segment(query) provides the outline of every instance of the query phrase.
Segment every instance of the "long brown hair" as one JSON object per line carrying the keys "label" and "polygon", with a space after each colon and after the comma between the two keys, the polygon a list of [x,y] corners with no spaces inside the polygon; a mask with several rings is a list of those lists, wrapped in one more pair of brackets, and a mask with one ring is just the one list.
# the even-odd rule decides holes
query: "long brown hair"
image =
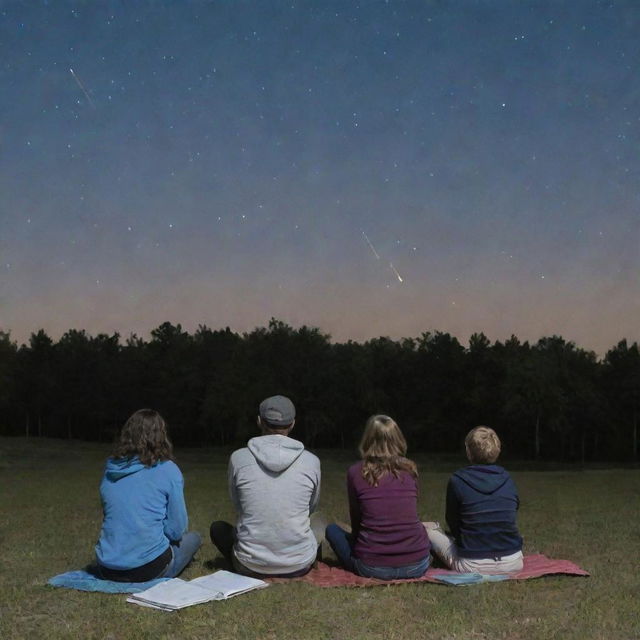
{"label": "long brown hair", "polygon": [[411,474],[416,479],[418,475],[417,468],[414,462],[406,458],[407,446],[406,440],[396,422],[387,415],[374,415],[367,420],[362,438],[359,447],[359,451],[363,460],[362,473],[364,479],[372,486],[378,486],[379,479],[386,473],[390,473],[397,477],[402,470]]}
{"label": "long brown hair", "polygon": [[150,409],[141,409],[132,414],[122,428],[115,443],[112,456],[116,458],[131,458],[137,455],[144,466],[152,466],[159,461],[169,460],[173,458],[173,449],[172,444],[168,437],[166,424],[163,418],[157,411]]}

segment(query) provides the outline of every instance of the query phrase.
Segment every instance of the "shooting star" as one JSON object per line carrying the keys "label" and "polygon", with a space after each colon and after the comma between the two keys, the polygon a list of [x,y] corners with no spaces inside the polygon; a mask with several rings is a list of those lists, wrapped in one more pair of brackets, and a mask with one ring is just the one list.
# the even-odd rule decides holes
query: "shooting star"
{"label": "shooting star", "polygon": [[[374,246],[364,231],[361,232],[367,244],[371,250],[377,260],[380,260],[380,256],[376,250]],[[403,279],[397,270],[391,262],[389,262],[389,266],[400,283],[403,283]]]}
{"label": "shooting star", "polygon": [[82,83],[71,67],[69,70],[82,92],[93,109],[97,109],[95,105]]}
{"label": "shooting star", "polygon": [[400,275],[396,268],[395,268],[391,262],[389,262],[389,266],[396,276],[399,282],[402,283],[403,283],[403,279]]}
{"label": "shooting star", "polygon": [[380,256],[364,231],[362,231],[362,234],[366,242],[377,259],[380,260]]}

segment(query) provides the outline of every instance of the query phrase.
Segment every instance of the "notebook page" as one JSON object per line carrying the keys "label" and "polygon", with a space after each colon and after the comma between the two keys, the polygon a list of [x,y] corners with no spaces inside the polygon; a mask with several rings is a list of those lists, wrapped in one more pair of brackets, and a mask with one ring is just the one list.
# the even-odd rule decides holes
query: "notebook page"
{"label": "notebook page", "polygon": [[193,579],[189,584],[195,584],[208,590],[219,594],[218,599],[223,599],[255,589],[267,587],[269,584],[261,580],[222,570],[212,574]]}
{"label": "notebook page", "polygon": [[176,609],[155,604],[154,604],[133,598],[132,595],[128,596],[126,601],[132,603],[145,607],[150,608],[157,610],[161,610],[167,612],[172,612],[176,611]]}
{"label": "notebook page", "polygon": [[161,583],[142,592],[133,594],[128,600],[134,602],[141,601],[164,608],[177,609],[215,599],[218,594],[191,582],[187,582],[180,579],[177,578]]}

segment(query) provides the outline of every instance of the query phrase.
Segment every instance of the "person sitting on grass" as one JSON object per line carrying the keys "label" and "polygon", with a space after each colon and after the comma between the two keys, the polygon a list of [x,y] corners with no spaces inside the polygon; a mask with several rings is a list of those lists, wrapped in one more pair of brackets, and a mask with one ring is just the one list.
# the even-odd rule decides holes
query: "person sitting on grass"
{"label": "person sitting on grass", "polygon": [[362,460],[350,467],[347,473],[347,485],[351,524],[351,534],[336,524],[330,524],[326,530],[326,538],[343,567],[359,575],[387,580],[421,577],[426,571],[430,561],[430,543],[424,527],[417,514],[418,476],[416,464],[405,457],[407,450],[405,438],[395,421],[384,415],[374,415],[368,419],[359,447]]}
{"label": "person sitting on grass", "polygon": [[459,572],[471,572],[485,574],[502,574],[520,571],[523,567],[522,540],[516,524],[516,512],[520,504],[516,487],[508,472],[503,468],[495,464],[501,450],[501,443],[494,430],[485,426],[478,426],[470,431],[465,438],[466,455],[471,464],[455,472],[448,482],[446,498],[446,521],[453,537],[447,536],[440,528],[438,523],[425,523],[433,551],[447,567]]}
{"label": "person sitting on grass", "polygon": [[126,421],[117,438],[112,456],[107,461],[100,489],[104,517],[100,537],[95,548],[97,562],[96,573],[99,578],[121,582],[144,582],[161,577],[172,578],[180,574],[201,545],[201,536],[194,532],[185,533],[188,522],[183,492],[183,477],[178,467],[173,461],[172,445],[168,437],[165,422],[159,413],[149,408],[137,411]]}
{"label": "person sitting on grass", "polygon": [[211,539],[235,572],[254,577],[296,577],[306,574],[315,562],[319,552],[325,528],[321,516],[315,512],[319,501],[321,476],[320,460],[306,449],[302,443],[288,436],[295,425],[295,407],[289,398],[279,395],[265,399],[260,405],[257,423],[262,435],[249,440],[247,447],[235,451],[230,458],[228,470],[229,493],[237,515],[236,527],[225,521],[216,521],[211,524],[210,532]]}

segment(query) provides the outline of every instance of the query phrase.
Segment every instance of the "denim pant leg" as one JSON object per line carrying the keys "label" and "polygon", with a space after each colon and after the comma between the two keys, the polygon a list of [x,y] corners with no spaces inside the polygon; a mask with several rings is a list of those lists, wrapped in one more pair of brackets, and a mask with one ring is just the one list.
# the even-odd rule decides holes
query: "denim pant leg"
{"label": "denim pant leg", "polygon": [[359,575],[384,580],[408,579],[422,577],[427,570],[430,563],[430,556],[427,556],[423,559],[410,565],[395,567],[372,566],[364,563],[357,559],[353,560],[355,572]]}
{"label": "denim pant leg", "polygon": [[355,572],[352,554],[353,537],[347,532],[336,524],[331,524],[326,527],[325,537],[343,567],[349,571]]}
{"label": "denim pant leg", "polygon": [[173,556],[171,560],[160,577],[174,578],[180,574],[193,557],[202,544],[201,536],[196,532],[187,532],[179,542],[170,544]]}

